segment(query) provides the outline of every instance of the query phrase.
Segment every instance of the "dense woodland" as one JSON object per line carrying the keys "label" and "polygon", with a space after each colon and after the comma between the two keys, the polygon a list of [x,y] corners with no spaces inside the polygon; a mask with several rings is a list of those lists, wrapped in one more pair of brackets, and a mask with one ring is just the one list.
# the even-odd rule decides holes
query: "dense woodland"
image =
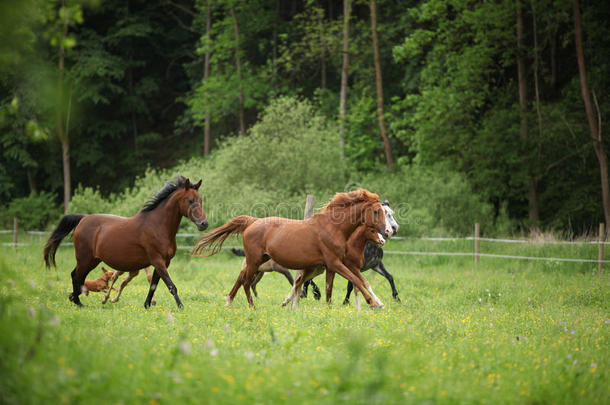
{"label": "dense woodland", "polygon": [[[21,206],[36,207],[32,200],[55,220],[76,192],[81,198],[89,190],[102,199],[133,186],[148,170],[174,167],[191,158],[208,164],[206,171],[222,170],[223,149],[241,150],[242,158],[232,161],[246,176],[261,169],[258,188],[277,186],[276,198],[285,199],[347,183],[377,184],[389,178],[385,190],[401,190],[401,182],[418,181],[439,186],[427,194],[432,201],[451,175],[468,185],[442,204],[442,213],[459,210],[461,194],[470,193],[486,206],[491,219],[511,222],[507,230],[552,229],[582,234],[600,222],[610,223],[610,197],[607,162],[608,142],[602,135],[610,110],[610,2],[583,0],[420,0],[416,1],[236,0],[10,0],[0,5],[0,200],[5,220]],[[296,174],[281,178],[291,184],[269,179],[279,172],[261,170],[280,153],[274,138],[255,135],[265,111],[280,122],[313,115],[324,123],[306,126],[310,137],[295,143],[299,156],[290,156]],[[337,169],[334,179],[298,183],[312,171],[301,163],[336,147],[323,163]],[[298,123],[283,128],[279,138],[300,137]],[[261,148],[262,158],[248,169],[246,155]],[[418,199],[416,185],[400,201]]]}

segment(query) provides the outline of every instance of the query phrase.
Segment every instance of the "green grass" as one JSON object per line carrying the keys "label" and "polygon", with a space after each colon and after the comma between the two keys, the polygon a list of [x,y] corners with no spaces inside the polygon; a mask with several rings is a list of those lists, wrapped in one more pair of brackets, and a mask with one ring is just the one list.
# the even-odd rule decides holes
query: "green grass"
{"label": "green grass", "polygon": [[[117,304],[101,304],[102,295],[94,293],[82,298],[85,307],[80,310],[67,300],[74,257],[71,246],[58,250],[58,269],[45,270],[42,261],[42,238],[30,238],[31,245],[17,251],[0,245],[0,403],[25,404],[56,403],[192,403],[196,404],[275,403],[287,402],[319,404],[354,403],[400,404],[405,403],[540,403],[609,403],[610,272],[598,277],[596,264],[527,262],[482,258],[480,267],[474,271],[471,258],[386,255],[384,262],[395,278],[402,302],[394,303],[386,280],[370,271],[364,274],[386,306],[384,310],[357,309],[340,305],[345,293],[345,281],[337,277],[332,307],[308,297],[296,311],[279,307],[290,286],[280,274],[267,274],[260,283],[256,310],[249,310],[242,289],[231,308],[225,308],[222,297],[231,289],[242,260],[225,251],[211,258],[190,258],[181,250],[169,268],[186,308],[179,311],[164,285],[156,292],[157,305],[148,310],[142,308],[147,289],[145,276],[134,279]],[[575,249],[565,246],[543,247],[542,254],[533,247],[500,247],[484,245],[488,252],[563,257],[596,258],[595,248]],[[472,242],[435,244],[407,240],[389,242],[387,250],[470,251]]]}

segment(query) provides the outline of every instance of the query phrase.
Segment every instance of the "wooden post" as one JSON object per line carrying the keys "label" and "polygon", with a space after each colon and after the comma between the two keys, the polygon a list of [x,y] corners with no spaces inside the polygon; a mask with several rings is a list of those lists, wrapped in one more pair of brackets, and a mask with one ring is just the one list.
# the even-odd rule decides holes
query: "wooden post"
{"label": "wooden post", "polygon": [[599,243],[598,266],[598,274],[601,276],[603,272],[603,260],[604,256],[603,249],[604,251],[605,231],[605,224],[600,222],[599,227],[599,233],[598,237]]}
{"label": "wooden post", "polygon": [[474,253],[475,259],[474,257],[475,263],[475,269],[477,268],[479,263],[480,243],[479,236],[480,238],[480,224],[475,222],[474,248]]}
{"label": "wooden post", "polygon": [[307,194],[306,201],[304,216],[304,219],[307,219],[313,215],[313,213],[315,202],[315,196]]}
{"label": "wooden post", "polygon": [[18,221],[16,217],[14,217],[13,226],[13,244],[14,250],[17,250],[18,242]]}

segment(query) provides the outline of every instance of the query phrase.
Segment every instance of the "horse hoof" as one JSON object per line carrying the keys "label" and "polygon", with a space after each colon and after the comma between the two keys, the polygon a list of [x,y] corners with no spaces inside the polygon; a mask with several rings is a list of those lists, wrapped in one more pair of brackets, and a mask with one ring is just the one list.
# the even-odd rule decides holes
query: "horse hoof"
{"label": "horse hoof", "polygon": [[69,300],[79,307],[83,307],[83,306],[78,297],[76,295],[76,298],[72,292],[69,296]]}
{"label": "horse hoof", "polygon": [[401,302],[400,298],[397,296],[394,297],[394,298],[396,302]]}
{"label": "horse hoof", "polygon": [[115,303],[118,302],[118,298],[113,298],[112,300],[111,298],[111,303]]}
{"label": "horse hoof", "polygon": [[227,297],[224,297],[225,303],[225,307],[230,307],[232,303],[232,301],[229,296],[225,296]]}
{"label": "horse hoof", "polygon": [[343,305],[349,305],[350,304],[349,300],[345,299],[343,302]]}

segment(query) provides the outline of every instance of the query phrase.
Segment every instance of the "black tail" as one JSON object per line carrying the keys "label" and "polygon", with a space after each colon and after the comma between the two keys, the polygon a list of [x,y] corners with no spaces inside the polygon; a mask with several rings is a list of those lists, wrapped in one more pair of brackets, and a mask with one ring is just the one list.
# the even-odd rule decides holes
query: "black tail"
{"label": "black tail", "polygon": [[243,249],[235,248],[231,248],[232,253],[237,256],[241,256],[244,257],[245,255],[245,251]]}
{"label": "black tail", "polygon": [[44,248],[44,258],[46,266],[49,267],[52,265],[56,268],[55,255],[56,251],[62,239],[70,233],[78,224],[85,215],[77,214],[72,214],[68,215],[65,215],[60,221],[58,225],[52,233]]}

